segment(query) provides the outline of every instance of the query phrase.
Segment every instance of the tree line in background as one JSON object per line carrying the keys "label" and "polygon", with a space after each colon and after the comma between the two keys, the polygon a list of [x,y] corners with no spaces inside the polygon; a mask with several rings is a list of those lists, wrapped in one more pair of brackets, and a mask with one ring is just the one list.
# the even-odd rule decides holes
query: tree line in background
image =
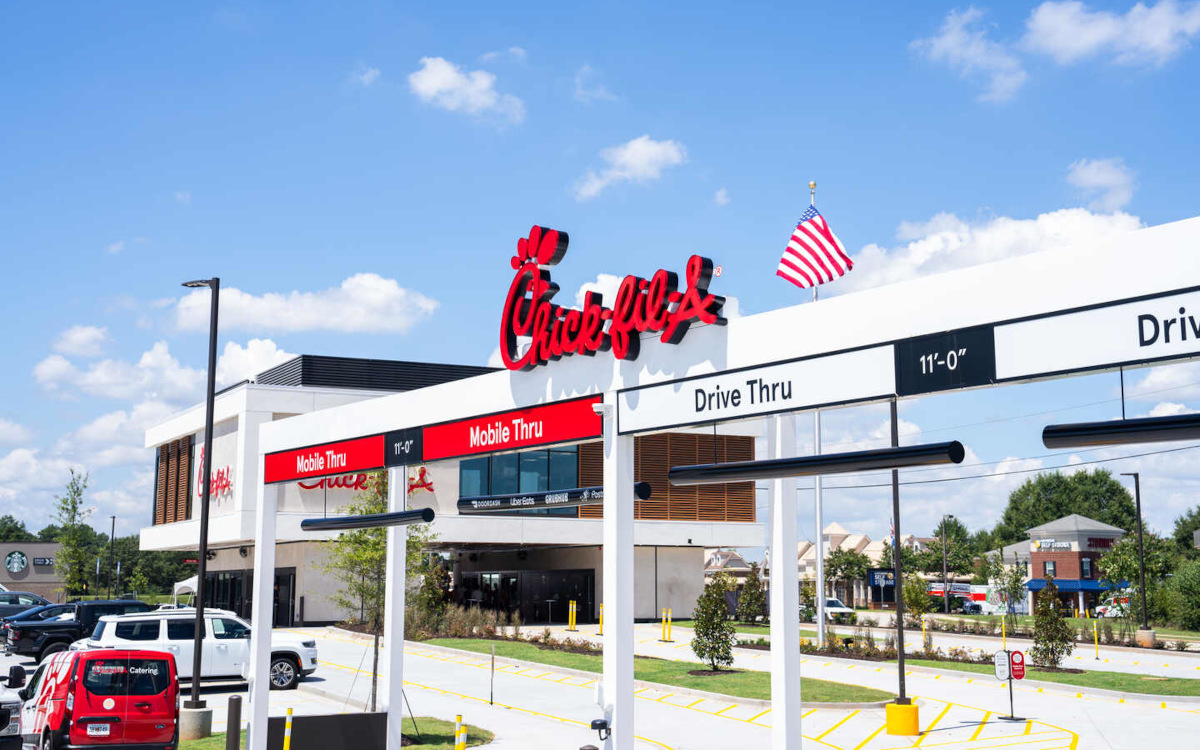
{"label": "tree line in background", "polygon": [[[29,530],[24,522],[9,514],[0,517],[0,542],[58,542],[61,546],[55,557],[55,569],[63,583],[63,592],[67,597],[107,595],[110,569],[114,586],[113,594],[131,592],[140,594],[170,594],[174,583],[196,574],[196,566],[183,560],[195,558],[195,553],[148,551],[140,550],[138,535],[117,537],[113,542],[110,568],[110,538],[108,534],[96,531],[88,523],[92,510],[84,503],[89,476],[72,471],[64,492],[56,497],[52,521],[35,533]],[[120,591],[116,590],[117,578],[116,565],[121,562]],[[97,559],[100,571],[98,587],[96,571]]]}

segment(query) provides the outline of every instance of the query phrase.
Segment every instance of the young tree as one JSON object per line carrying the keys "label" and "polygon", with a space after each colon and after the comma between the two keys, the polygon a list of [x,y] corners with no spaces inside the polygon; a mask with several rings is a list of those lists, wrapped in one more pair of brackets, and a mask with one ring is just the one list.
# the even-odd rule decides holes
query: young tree
{"label": "young tree", "polygon": [[1180,566],[1170,584],[1178,593],[1179,609],[1175,614],[1175,618],[1181,628],[1189,630],[1200,630],[1200,560],[1192,560]]}
{"label": "young tree", "polygon": [[738,604],[738,619],[744,623],[754,623],[760,618],[767,621],[767,607],[765,593],[760,570],[758,563],[752,561],[746,580],[743,585]]}
{"label": "young tree", "polygon": [[[342,584],[329,598],[337,605],[350,613],[361,609],[364,622],[374,633],[374,648],[370,697],[370,710],[375,711],[378,677],[379,641],[383,623],[385,582],[388,571],[386,547],[387,529],[380,527],[345,531],[337,538],[325,543],[328,555],[324,569]],[[366,515],[388,512],[388,484],[386,471],[377,471],[370,474],[363,490],[341,511],[351,515]],[[409,580],[424,572],[423,547],[434,537],[429,530],[420,526],[408,526],[406,541],[407,576]],[[389,634],[390,638],[403,639],[403,633]]]}
{"label": "young tree", "polygon": [[694,636],[691,642],[691,648],[697,657],[710,665],[711,670],[717,671],[723,666],[730,666],[733,662],[732,648],[735,638],[735,628],[728,615],[728,609],[725,599],[726,592],[734,591],[734,585],[730,577],[725,572],[718,572],[709,581],[698,599],[693,613],[694,625]]}
{"label": "young tree", "polygon": [[986,556],[987,580],[999,597],[1005,608],[1005,614],[1010,632],[1015,629],[1017,623],[1015,607],[1018,602],[1022,601],[1026,594],[1025,581],[1026,576],[1025,565],[1014,560],[1007,564],[998,553]]}
{"label": "young tree", "polygon": [[[1137,534],[1128,534],[1119,541],[1098,561],[1097,566],[1103,581],[1112,593],[1126,586],[1131,605],[1126,611],[1130,621],[1140,623],[1142,619],[1139,585],[1139,559]],[[1145,576],[1148,596],[1164,581],[1176,564],[1175,551],[1171,543],[1154,533],[1148,531],[1143,533],[1143,541]],[[1163,614],[1155,612],[1147,603],[1151,616],[1157,617]]]}
{"label": "young tree", "polygon": [[91,556],[88,545],[95,532],[85,523],[94,510],[84,507],[84,495],[88,482],[88,475],[78,473],[71,468],[70,477],[63,495],[56,497],[54,518],[59,528],[57,539],[61,546],[55,560],[56,573],[63,582],[63,590],[68,596],[82,594],[86,589],[89,578],[87,564]]}
{"label": "young tree", "polygon": [[815,617],[816,607],[816,587],[814,581],[803,581],[800,586],[800,592],[799,596],[800,604],[800,620],[806,622],[811,620]]}
{"label": "young tree", "polygon": [[1052,578],[1048,578],[1046,587],[1036,595],[1034,618],[1033,646],[1030,650],[1030,657],[1035,664],[1057,669],[1074,648],[1073,631],[1064,618],[1057,588]]}
{"label": "young tree", "polygon": [[860,552],[838,548],[832,551],[827,558],[824,570],[827,583],[840,581],[846,583],[847,605],[853,608],[853,589],[849,582],[865,578],[871,565],[869,558]]}
{"label": "young tree", "polygon": [[905,576],[903,587],[903,598],[905,609],[905,615],[919,621],[920,616],[932,610],[934,603],[928,592],[927,583],[919,576],[914,574]]}

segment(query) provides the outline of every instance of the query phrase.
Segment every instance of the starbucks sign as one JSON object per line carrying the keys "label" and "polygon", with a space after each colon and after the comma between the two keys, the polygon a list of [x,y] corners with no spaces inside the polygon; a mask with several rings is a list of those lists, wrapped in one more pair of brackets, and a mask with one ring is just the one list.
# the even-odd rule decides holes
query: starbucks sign
{"label": "starbucks sign", "polygon": [[15,551],[8,554],[5,558],[4,563],[5,567],[10,573],[15,574],[19,573],[25,569],[28,565],[28,558],[22,551]]}

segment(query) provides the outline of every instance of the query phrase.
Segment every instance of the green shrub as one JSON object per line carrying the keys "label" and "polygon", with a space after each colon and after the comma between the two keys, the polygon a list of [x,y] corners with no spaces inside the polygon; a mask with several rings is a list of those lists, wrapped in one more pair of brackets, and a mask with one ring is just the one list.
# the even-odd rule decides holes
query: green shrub
{"label": "green shrub", "polygon": [[691,647],[697,658],[707,663],[713,671],[717,671],[723,666],[733,665],[732,648],[735,640],[736,630],[729,618],[725,597],[726,592],[733,591],[733,583],[726,573],[718,573],[705,585],[693,611],[693,636]]}
{"label": "green shrub", "polygon": [[1048,578],[1046,587],[1038,594],[1034,615],[1034,644],[1030,650],[1030,658],[1039,665],[1057,669],[1074,648],[1073,635],[1071,629],[1063,615],[1061,603],[1058,598],[1058,590],[1052,578]]}

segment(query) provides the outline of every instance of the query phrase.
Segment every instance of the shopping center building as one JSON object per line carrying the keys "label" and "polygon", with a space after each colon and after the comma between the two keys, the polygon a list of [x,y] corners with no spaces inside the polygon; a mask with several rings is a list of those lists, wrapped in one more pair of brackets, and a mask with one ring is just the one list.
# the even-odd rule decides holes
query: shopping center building
{"label": "shopping center building", "polygon": [[[580,623],[598,616],[601,586],[601,514],[599,506],[512,511],[484,516],[459,515],[459,496],[499,495],[602,485],[601,442],[589,440],[543,448],[424,463],[408,468],[409,507],[431,507],[437,512],[430,551],[443,555],[452,572],[456,602],[520,615],[525,622],[565,622],[568,601],[578,601]],[[303,355],[220,392],[215,401],[206,601],[250,617],[259,426],[294,416],[491,372],[491,368]],[[705,547],[760,546],[764,529],[756,520],[754,485],[748,482],[706,487],[671,487],[666,480],[667,467],[688,463],[749,459],[755,456],[754,430],[742,425],[739,432],[679,431],[636,438],[635,478],[651,483],[652,496],[636,504],[636,618],[653,619],[663,607],[672,607],[675,617],[687,617],[704,584]],[[300,520],[338,514],[365,486],[367,474],[357,473],[282,484],[279,498],[274,617],[276,626],[340,621],[353,614],[341,610],[329,599],[338,583],[325,569],[324,544],[335,532],[301,532]],[[203,403],[174,415],[146,432],[146,446],[156,450],[156,476],[152,523],[140,531],[143,550],[197,550],[199,545],[200,459],[203,444],[204,408]]]}

